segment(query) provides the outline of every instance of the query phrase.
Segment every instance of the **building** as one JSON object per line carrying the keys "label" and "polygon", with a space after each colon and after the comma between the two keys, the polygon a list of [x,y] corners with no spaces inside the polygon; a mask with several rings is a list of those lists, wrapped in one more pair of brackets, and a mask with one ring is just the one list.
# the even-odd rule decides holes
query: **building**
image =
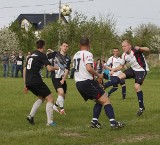
{"label": "building", "polygon": [[[59,20],[59,14],[57,13],[51,14],[47,14],[43,13],[45,14],[20,14],[16,20],[17,20],[19,24],[23,29],[24,27],[26,31],[27,30],[31,27],[35,27],[33,28],[37,31],[39,31],[44,28],[44,26],[52,22],[55,22]],[[64,16],[61,16],[61,21],[63,24],[67,23],[67,21]]]}

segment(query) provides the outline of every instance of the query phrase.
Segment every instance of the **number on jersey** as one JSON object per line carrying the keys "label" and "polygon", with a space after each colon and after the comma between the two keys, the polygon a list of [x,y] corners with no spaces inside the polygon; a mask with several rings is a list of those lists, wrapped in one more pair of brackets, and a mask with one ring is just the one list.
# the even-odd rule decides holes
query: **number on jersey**
{"label": "number on jersey", "polygon": [[74,68],[78,73],[79,69],[81,58],[77,58],[79,59],[74,59]]}
{"label": "number on jersey", "polygon": [[30,70],[32,65],[33,58],[29,58],[27,65],[27,69]]}

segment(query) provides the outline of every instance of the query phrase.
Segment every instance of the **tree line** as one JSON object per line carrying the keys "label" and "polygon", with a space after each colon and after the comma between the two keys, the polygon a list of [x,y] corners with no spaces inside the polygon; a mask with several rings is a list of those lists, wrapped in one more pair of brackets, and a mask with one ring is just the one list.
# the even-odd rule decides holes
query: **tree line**
{"label": "tree line", "polygon": [[18,22],[12,22],[9,28],[5,28],[0,30],[0,53],[6,50],[10,51],[15,50],[21,50],[25,52],[31,51],[35,49],[34,46],[36,39],[44,39],[46,42],[46,49],[58,50],[59,35],[60,33],[60,41],[66,41],[70,44],[69,55],[72,55],[78,50],[78,46],[80,38],[84,36],[89,38],[91,42],[91,52],[95,55],[93,56],[99,57],[103,59],[111,54],[111,49],[115,47],[121,47],[122,40],[127,39],[134,45],[142,46],[146,46],[150,48],[152,53],[160,53],[160,28],[154,24],[148,23],[150,24],[141,24],[135,28],[129,27],[126,31],[119,36],[116,29],[116,21],[110,13],[106,16],[101,16],[97,19],[96,17],[89,18],[81,13],[75,12],[74,15],[69,17],[67,24],[61,24],[57,21],[49,24],[44,27],[39,33],[38,38],[35,34],[35,29],[32,27],[27,31],[19,26]]}

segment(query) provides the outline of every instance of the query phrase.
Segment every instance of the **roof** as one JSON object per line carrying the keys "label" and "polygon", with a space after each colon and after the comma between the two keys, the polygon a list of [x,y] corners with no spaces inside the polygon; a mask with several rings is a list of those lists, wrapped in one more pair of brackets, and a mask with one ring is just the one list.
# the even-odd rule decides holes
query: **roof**
{"label": "roof", "polygon": [[[27,19],[30,23],[35,25],[36,27],[36,29],[42,29],[44,26],[44,14],[20,14],[16,20],[18,20],[19,24],[21,24],[22,20]],[[59,14],[57,13],[53,13],[55,14],[45,14],[46,22],[46,24],[57,21],[59,18]],[[67,23],[67,21],[64,16],[61,16],[64,22]]]}

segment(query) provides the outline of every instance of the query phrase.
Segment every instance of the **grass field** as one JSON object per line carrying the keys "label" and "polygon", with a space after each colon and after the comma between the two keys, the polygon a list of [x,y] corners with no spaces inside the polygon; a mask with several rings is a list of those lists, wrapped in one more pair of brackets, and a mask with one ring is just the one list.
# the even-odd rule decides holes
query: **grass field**
{"label": "grass field", "polygon": [[[23,87],[23,81],[21,78],[17,79],[12,79],[10,78],[6,79],[0,78],[0,145],[160,145],[160,126],[159,122],[160,118],[160,109],[159,105],[160,101],[160,78],[158,78],[159,74],[155,75],[151,72],[143,86],[146,111],[141,117],[137,117],[136,114],[138,108],[138,104],[136,95],[133,88],[134,80],[127,80],[127,100],[123,101],[121,98],[121,88],[115,93],[111,96],[111,101],[113,105],[115,112],[117,120],[122,121],[127,124],[124,129],[116,130],[111,130],[109,126],[109,122],[105,115],[103,110],[99,120],[101,123],[103,128],[99,130],[89,128],[90,123],[92,116],[92,109],[94,104],[90,101],[85,103],[76,90],[75,85],[73,80],[68,80],[68,91],[67,98],[65,104],[67,116],[61,116],[58,114],[54,113],[54,118],[57,123],[57,127],[46,127],[45,103],[41,106],[35,118],[35,126],[28,125],[26,118],[36,98],[30,92],[28,95],[24,95],[22,91]],[[52,91],[55,99],[57,97],[51,83],[51,79],[43,79],[49,86]]]}

